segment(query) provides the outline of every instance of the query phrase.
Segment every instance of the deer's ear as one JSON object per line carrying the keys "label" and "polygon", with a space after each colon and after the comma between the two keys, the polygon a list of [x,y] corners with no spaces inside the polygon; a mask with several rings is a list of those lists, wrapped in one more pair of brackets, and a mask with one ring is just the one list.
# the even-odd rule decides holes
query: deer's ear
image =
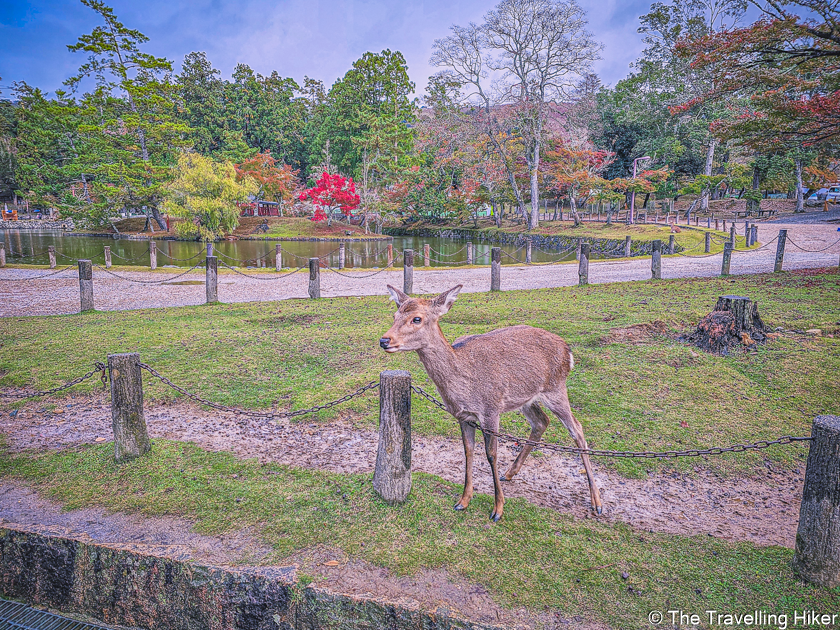
{"label": "deer's ear", "polygon": [[389,292],[393,301],[397,304],[398,308],[402,306],[410,297],[400,290],[390,285],[386,285]]}
{"label": "deer's ear", "polygon": [[443,315],[449,311],[457,298],[458,294],[463,287],[463,285],[458,285],[439,295],[432,300],[432,304],[438,315]]}

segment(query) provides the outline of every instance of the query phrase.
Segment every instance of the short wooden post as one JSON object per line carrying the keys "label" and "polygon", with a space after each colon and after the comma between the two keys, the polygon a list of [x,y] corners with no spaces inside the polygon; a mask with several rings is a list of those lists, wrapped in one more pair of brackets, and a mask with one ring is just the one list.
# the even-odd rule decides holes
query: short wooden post
{"label": "short wooden post", "polygon": [[813,422],[809,452],[806,467],[793,564],[794,571],[805,580],[825,588],[840,587],[840,416],[830,415],[816,416]]}
{"label": "short wooden post", "polygon": [[345,243],[340,243],[339,248],[339,269],[344,269],[345,265]]}
{"label": "short wooden post", "polygon": [[581,248],[583,240],[579,238],[577,239],[576,250],[576,260],[580,261],[581,249]]}
{"label": "short wooden post", "polygon": [[751,227],[750,244],[751,246],[756,244],[757,243],[758,235],[758,226],[754,224]]}
{"label": "short wooden post", "polygon": [[467,242],[466,246],[467,260],[467,264],[472,266],[473,262],[473,246],[472,242]]}
{"label": "short wooden post", "polygon": [[314,257],[309,259],[309,282],[308,291],[310,299],[316,299],[321,297],[320,290],[320,258]]}
{"label": "short wooden post", "polygon": [[104,256],[106,269],[110,269],[112,265],[111,249],[110,246],[104,246]]}
{"label": "short wooden post", "polygon": [[774,266],[774,273],[782,272],[783,264],[785,249],[787,234],[787,229],[781,229],[778,236],[777,249]]}
{"label": "short wooden post", "polygon": [[727,230],[726,220],[723,220],[722,231],[724,232],[728,231]]}
{"label": "short wooden post", "polygon": [[658,224],[659,222],[659,215],[657,212],[655,215],[655,223]]}
{"label": "short wooden post", "polygon": [[669,237],[669,244],[668,246],[669,250],[669,254],[674,254],[675,252],[675,236],[676,235],[672,234]]}
{"label": "short wooden post", "polygon": [[6,265],[6,257],[5,242],[0,242],[0,267],[5,267]]}
{"label": "short wooden post", "polygon": [[424,267],[429,267],[430,265],[430,246],[427,242],[423,247],[424,257]]}
{"label": "short wooden post", "polygon": [[526,264],[532,264],[532,239],[528,238],[526,241]]}
{"label": "short wooden post", "polygon": [[657,239],[652,241],[651,274],[651,279],[661,279],[661,249],[662,241]]}
{"label": "short wooden post", "polygon": [[750,223],[747,219],[747,221],[745,221],[745,229],[744,233],[745,237],[745,246],[749,247],[750,243]]}
{"label": "short wooden post", "polygon": [[387,249],[387,265],[388,267],[392,266],[394,261],[393,252],[393,244],[388,244]]}
{"label": "short wooden post", "polygon": [[275,270],[280,273],[282,266],[282,251],[281,246],[279,243],[275,245]]}
{"label": "short wooden post", "polygon": [[716,217],[715,222],[715,231],[719,231],[720,225],[719,226],[719,221]]}
{"label": "short wooden post", "polygon": [[55,246],[48,246],[49,268],[53,270],[56,266],[56,261]]}
{"label": "short wooden post", "polygon": [[406,249],[404,252],[404,263],[403,267],[404,275],[404,286],[403,290],[405,294],[410,295],[413,291],[413,276],[414,254],[414,249]]}
{"label": "short wooden post", "polygon": [[94,299],[92,273],[92,265],[90,260],[79,260],[78,263],[80,290],[80,310],[83,312],[94,310]]}
{"label": "short wooden post", "polygon": [[588,274],[589,269],[590,243],[583,243],[581,247],[581,255],[579,263],[579,286],[583,286],[588,285],[589,281]]}
{"label": "short wooden post", "polygon": [[205,279],[206,291],[206,303],[210,304],[218,302],[218,291],[217,287],[218,277],[218,258],[215,256],[206,256],[206,275]]}
{"label": "short wooden post", "polygon": [[699,226],[699,215],[695,215],[695,226]]}
{"label": "short wooden post", "polygon": [[724,244],[721,273],[722,276],[728,276],[730,273],[730,268],[731,258],[733,247],[732,241],[724,243]]}
{"label": "short wooden post", "polygon": [[154,271],[157,267],[157,256],[156,241],[150,241],[149,246],[150,264],[150,268]]}
{"label": "short wooden post", "polygon": [[711,227],[711,215],[707,216],[707,229],[710,229]]}
{"label": "short wooden post", "polygon": [[500,291],[501,263],[501,247],[493,247],[491,250],[491,291]]}
{"label": "short wooden post", "polygon": [[374,489],[384,501],[390,505],[401,503],[406,499],[411,489],[411,377],[409,372],[400,370],[380,372],[380,406],[379,439],[373,482]]}
{"label": "short wooden post", "polygon": [[730,228],[730,242],[734,248],[736,241],[736,227],[734,222],[733,222]]}
{"label": "short wooden post", "polygon": [[705,239],[704,252],[706,253],[710,253],[711,237],[711,233],[706,231],[705,235]]}
{"label": "short wooden post", "polygon": [[624,257],[629,258],[631,255],[632,237],[628,235],[625,237],[624,248]]}
{"label": "short wooden post", "polygon": [[110,380],[112,424],[114,439],[115,460],[118,464],[126,462],[141,456],[151,450],[151,446],[144,415],[142,380],[140,364],[140,355],[136,353],[108,354],[108,365]]}
{"label": "short wooden post", "polygon": [[214,254],[214,246],[212,242],[207,242],[206,245],[206,256],[213,256]]}

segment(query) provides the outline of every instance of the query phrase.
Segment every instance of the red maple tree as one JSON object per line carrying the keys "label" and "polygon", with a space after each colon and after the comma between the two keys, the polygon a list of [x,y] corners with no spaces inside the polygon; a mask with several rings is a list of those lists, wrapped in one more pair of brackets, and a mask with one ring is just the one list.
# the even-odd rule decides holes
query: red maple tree
{"label": "red maple tree", "polygon": [[323,173],[316,183],[316,186],[307,190],[300,194],[300,201],[311,199],[316,208],[312,221],[322,221],[328,218],[328,224],[331,223],[332,211],[339,208],[345,216],[349,218],[360,203],[360,197],[356,192],[352,177],[346,178],[338,174]]}

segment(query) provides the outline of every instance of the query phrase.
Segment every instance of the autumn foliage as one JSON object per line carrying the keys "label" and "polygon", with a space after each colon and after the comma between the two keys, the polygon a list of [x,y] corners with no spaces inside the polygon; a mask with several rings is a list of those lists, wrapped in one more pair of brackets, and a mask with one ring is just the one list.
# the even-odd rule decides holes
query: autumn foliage
{"label": "autumn foliage", "polygon": [[360,197],[356,192],[355,185],[352,178],[346,178],[338,174],[322,173],[315,186],[301,193],[299,198],[302,202],[310,198],[315,206],[314,221],[321,221],[327,219],[329,214],[335,209],[339,209],[346,217],[350,217],[352,213],[360,204]]}

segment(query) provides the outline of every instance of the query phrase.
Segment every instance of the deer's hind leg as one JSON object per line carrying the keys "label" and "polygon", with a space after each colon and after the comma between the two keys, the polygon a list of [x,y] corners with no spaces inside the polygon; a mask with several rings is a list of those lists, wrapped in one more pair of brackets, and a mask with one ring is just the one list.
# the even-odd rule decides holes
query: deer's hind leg
{"label": "deer's hind leg", "polygon": [[[566,391],[545,395],[545,403],[549,408],[560,420],[569,432],[577,447],[584,449],[588,448],[582,426],[578,420],[573,416]],[[581,458],[587,475],[590,492],[592,508],[599,516],[603,509],[599,490],[595,482],[589,455],[582,453]]]}
{"label": "deer's hind leg", "polygon": [[[537,403],[530,403],[522,407],[522,411],[531,426],[531,432],[529,436],[530,441],[539,441],[550,423],[550,418]],[[533,446],[526,444],[522,449],[509,469],[501,478],[502,481],[509,481],[519,472],[527,457],[533,449]]]}
{"label": "deer's hind leg", "polygon": [[476,430],[473,425],[462,422],[460,424],[465,455],[465,476],[462,497],[454,507],[455,510],[465,510],[468,506],[473,495],[473,460],[475,445],[475,434]]}

